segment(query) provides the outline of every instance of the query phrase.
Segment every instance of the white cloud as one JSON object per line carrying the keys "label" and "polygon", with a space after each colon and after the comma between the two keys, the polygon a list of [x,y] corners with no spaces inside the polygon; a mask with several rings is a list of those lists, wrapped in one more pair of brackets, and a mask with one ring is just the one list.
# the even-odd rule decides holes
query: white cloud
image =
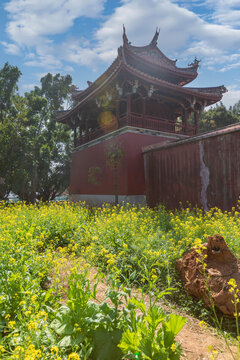
{"label": "white cloud", "polygon": [[72,26],[75,19],[79,18],[80,16],[91,17],[97,17],[103,9],[104,0],[40,0],[11,0],[5,5],[5,9],[9,14],[10,21],[9,22],[6,29],[11,39],[20,45],[27,46],[31,46],[35,45],[39,38],[51,35],[60,34],[64,32]]}
{"label": "white cloud", "polygon": [[59,46],[57,50],[59,57],[68,62],[80,65],[86,65],[90,67],[94,67],[98,57],[95,50],[91,48],[88,43],[85,42],[85,45],[89,46],[83,46],[84,44],[84,41],[73,39],[69,39],[63,43]]}
{"label": "white cloud", "polygon": [[209,19],[217,24],[226,25],[230,27],[236,26],[234,27],[239,27],[240,23],[240,4],[239,0],[181,0],[172,0],[176,3],[178,3],[191,9],[197,8],[201,7],[201,16],[204,18]]}
{"label": "white cloud", "polygon": [[2,41],[0,42],[5,48],[6,53],[13,55],[19,55],[20,53],[19,47],[15,44],[11,43],[4,42],[6,41]]}
{"label": "white cloud", "polygon": [[237,103],[240,99],[240,88],[236,85],[229,85],[227,86],[228,92],[223,95],[223,97],[222,101],[224,105],[228,108],[230,106],[232,106]]}
{"label": "white cloud", "polygon": [[114,12],[98,31],[96,36],[99,41],[99,50],[103,52],[112,49],[116,49],[116,45],[121,43],[122,24],[124,23],[126,27],[129,40],[134,42],[137,45],[142,45],[148,43],[154,35],[155,27],[159,25],[161,29],[159,41],[160,46],[170,51],[172,51],[180,48],[187,42],[188,38],[189,29],[197,24],[200,20],[197,15],[166,0],[159,1],[153,0],[131,0],[118,7]]}
{"label": "white cloud", "polygon": [[[6,32],[14,43],[1,43],[6,47],[6,52],[14,54],[19,53],[19,48],[27,50],[31,50],[30,55],[27,55],[25,65],[32,66],[39,66],[44,67],[50,70],[59,69],[63,67],[62,60],[67,60],[73,63],[77,62],[89,64],[88,60],[93,58],[92,50],[85,48],[83,49],[79,46],[71,49],[69,43],[67,47],[69,51],[68,56],[64,47],[65,43],[60,46],[56,45],[51,38],[55,35],[63,33],[72,27],[75,19],[83,16],[93,18],[100,15],[104,5],[105,0],[19,0],[11,0],[5,4],[5,9],[8,13],[9,21],[6,28]],[[90,45],[87,41],[82,39],[83,45]]]}
{"label": "white cloud", "polygon": [[25,65],[31,66],[38,67],[48,68],[52,70],[54,69],[58,69],[62,67],[62,64],[60,60],[56,57],[51,54],[46,54],[44,55],[40,55],[36,58],[31,60],[25,61]]}
{"label": "white cloud", "polygon": [[101,58],[105,60],[112,60],[112,50],[117,48],[121,42],[121,34],[122,24],[124,23],[126,27],[129,40],[134,42],[137,45],[143,45],[148,43],[153,35],[155,25],[160,26],[159,47],[167,54],[172,54],[183,59],[183,55],[189,57],[199,56],[203,60],[202,64],[208,66],[213,63],[230,62],[229,54],[233,51],[239,56],[240,40],[240,30],[232,28],[229,25],[209,23],[191,11],[178,5],[168,0],[156,1],[158,0],[129,0],[122,3],[107,20],[97,32],[96,37],[98,41],[98,46],[96,50]]}
{"label": "white cloud", "polygon": [[205,3],[209,8],[213,10],[212,17],[212,18],[216,23],[231,26],[235,26],[239,27],[240,19],[240,4],[239,0],[217,0],[219,1],[213,0],[206,0]]}
{"label": "white cloud", "polygon": [[[100,15],[106,0],[10,0],[5,7],[9,14],[9,22],[7,28],[7,32],[17,48],[21,46],[29,50],[36,55],[26,59],[26,65],[46,67],[48,70],[61,68],[64,61],[69,63],[89,66],[93,68],[101,61],[109,63],[117,56],[117,49],[122,42],[122,23],[126,25],[128,39],[137,45],[143,45],[149,43],[155,31],[155,26],[160,26],[159,46],[162,51],[173,58],[178,57],[182,60],[184,56],[187,63],[196,56],[202,59],[202,66],[214,69],[214,64],[221,64],[223,71],[236,67],[239,61],[240,51],[240,30],[237,24],[238,10],[233,17],[232,11],[239,5],[239,0],[197,0],[193,1],[183,0],[174,1],[166,0],[123,0],[101,25],[94,35],[94,45],[79,37],[65,40],[60,45],[53,42],[53,36],[64,32],[70,28],[78,17],[96,17]],[[203,5],[208,7],[209,12],[208,16],[198,15],[193,12],[194,7]],[[225,20],[221,18],[221,13],[226,15]],[[10,44],[5,43],[5,47],[10,48]],[[188,3],[188,9],[183,7]]]}
{"label": "white cloud", "polygon": [[229,65],[223,67],[223,68],[220,69],[220,72],[225,72],[229,70],[235,69],[239,67],[240,67],[240,61],[230,64],[227,64]]}

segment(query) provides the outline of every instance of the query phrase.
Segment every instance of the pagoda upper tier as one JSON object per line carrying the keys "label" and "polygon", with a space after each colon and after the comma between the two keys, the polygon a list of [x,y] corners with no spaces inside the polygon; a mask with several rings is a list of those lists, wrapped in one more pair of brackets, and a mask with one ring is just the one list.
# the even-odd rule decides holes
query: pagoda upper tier
{"label": "pagoda upper tier", "polygon": [[[73,92],[73,98],[77,103],[72,109],[58,113],[58,121],[68,124],[72,128],[78,126],[86,132],[89,126],[89,131],[97,130],[100,112],[111,111],[117,119],[119,128],[124,115],[126,119],[125,124],[130,125],[134,115],[142,118],[142,127],[148,128],[155,121],[154,127],[159,130],[174,132],[180,128],[183,134],[192,134],[197,132],[197,124],[198,112],[205,107],[213,104],[222,99],[222,95],[227,89],[223,86],[204,88],[196,88],[184,86],[195,79],[198,74],[199,60],[195,60],[185,68],[176,67],[176,60],[169,59],[157,46],[159,30],[157,29],[150,43],[145,46],[132,46],[126,35],[125,27],[123,27],[123,44],[118,49],[118,56],[105,72],[93,82],[88,81],[88,87],[84,90]],[[195,124],[192,129],[188,119],[194,112]]]}
{"label": "pagoda upper tier", "polygon": [[[157,47],[157,43],[159,34],[159,30],[157,29],[151,42],[145,46],[132,46],[127,37],[125,27],[123,27],[123,46],[120,46],[118,50],[118,56],[108,69],[95,81],[92,83],[88,81],[88,89],[73,92],[73,98],[80,101],[108,80],[112,77],[113,73],[119,72],[121,66],[127,68],[130,72],[134,71],[141,76],[153,77],[155,81],[159,80],[163,80],[171,84],[182,86],[194,80],[198,74],[197,72],[200,60],[195,59],[187,68],[180,68],[176,66],[177,60],[171,60]],[[220,100],[221,100],[221,94],[225,92],[224,86],[209,88],[183,88],[192,92],[212,94],[214,98],[212,104]]]}
{"label": "pagoda upper tier", "polygon": [[172,60],[165,56],[161,50],[157,46],[157,42],[159,34],[159,30],[157,28],[154,36],[152,40],[148,45],[139,47],[131,45],[131,44],[128,40],[124,26],[123,37],[123,55],[125,59],[128,64],[133,66],[142,71],[145,72],[147,67],[148,74],[160,79],[165,80],[172,83],[180,85],[184,85],[190,82],[196,78],[198,74],[197,71],[200,61],[196,59],[186,68],[180,68],[176,66],[177,60]]}

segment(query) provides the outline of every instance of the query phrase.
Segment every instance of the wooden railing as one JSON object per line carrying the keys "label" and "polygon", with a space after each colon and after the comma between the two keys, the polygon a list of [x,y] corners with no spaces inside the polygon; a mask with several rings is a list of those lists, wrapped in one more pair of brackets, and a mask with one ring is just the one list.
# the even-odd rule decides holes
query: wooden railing
{"label": "wooden railing", "polygon": [[[122,128],[126,126],[130,126],[135,127],[147,129],[172,133],[179,134],[188,135],[192,135],[196,134],[196,128],[188,124],[175,122],[168,119],[161,118],[148,115],[144,116],[140,114],[135,113],[131,113],[128,117],[126,114],[121,115],[118,120],[118,128]],[[75,141],[75,146],[78,146],[87,143],[117,129],[115,124],[112,128],[108,126],[107,128],[101,127],[95,129],[83,135]]]}

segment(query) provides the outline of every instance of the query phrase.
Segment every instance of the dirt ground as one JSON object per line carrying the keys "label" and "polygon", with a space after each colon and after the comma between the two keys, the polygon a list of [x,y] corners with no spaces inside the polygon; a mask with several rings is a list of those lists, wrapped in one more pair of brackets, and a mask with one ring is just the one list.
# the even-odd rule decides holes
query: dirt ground
{"label": "dirt ground", "polygon": [[[239,359],[236,354],[237,352],[237,348],[231,345],[231,350],[235,355],[234,359],[227,347],[223,338],[219,335],[218,335],[214,329],[210,327],[205,325],[202,328],[200,321],[193,317],[181,312],[174,311],[183,316],[187,318],[187,321],[183,328],[178,335],[176,339],[181,345],[183,352],[182,359],[195,360],[208,360],[212,359],[223,360],[235,360]],[[105,296],[105,292],[107,288],[106,284],[102,283],[98,287],[98,299],[103,300]],[[171,309],[165,305],[160,305],[167,313]],[[146,295],[146,305],[148,302],[148,298]],[[95,269],[93,269],[91,273],[95,273]],[[208,350],[210,346],[212,350]],[[217,353],[212,352],[217,350]],[[211,355],[214,356],[211,359]]]}
{"label": "dirt ground", "polygon": [[[227,347],[224,340],[220,336],[216,334],[212,328],[208,328],[202,329],[199,325],[199,320],[189,316],[185,315],[187,318],[187,322],[184,327],[178,335],[176,340],[180,343],[183,350],[183,359],[196,360],[206,360],[211,359],[211,354],[213,359],[224,360],[233,359],[233,357]],[[237,352],[236,347],[232,346],[231,349],[235,355],[234,359],[237,359],[236,351]],[[214,350],[218,352],[214,355],[213,351],[209,351],[209,345]]]}
{"label": "dirt ground", "polygon": [[[212,328],[206,325],[202,326],[200,321],[198,319],[176,310],[171,310],[170,306],[159,304],[166,312],[174,312],[187,318],[187,322],[176,338],[176,339],[181,345],[183,352],[182,359],[195,360],[209,360],[213,359],[222,360],[240,360],[240,356],[237,355],[237,347],[232,344],[231,347],[232,355],[223,338]],[[65,290],[67,290],[67,279],[70,272],[71,262],[69,261],[64,263],[64,266],[59,273],[63,280]],[[105,297],[107,286],[104,281],[103,281],[98,284],[97,291],[97,296],[98,300],[103,301]],[[90,280],[97,272],[97,268],[92,267],[90,271]],[[133,294],[137,296],[137,292],[133,290]],[[148,298],[146,295],[146,306],[148,302]],[[63,303],[64,299],[65,295],[63,293]]]}

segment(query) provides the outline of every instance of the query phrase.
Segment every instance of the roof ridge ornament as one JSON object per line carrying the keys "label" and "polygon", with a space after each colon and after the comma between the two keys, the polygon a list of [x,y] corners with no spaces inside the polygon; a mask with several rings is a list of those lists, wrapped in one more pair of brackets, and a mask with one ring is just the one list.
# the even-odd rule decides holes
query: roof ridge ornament
{"label": "roof ridge ornament", "polygon": [[126,34],[126,30],[124,24],[123,25],[123,43],[125,43],[130,44]]}
{"label": "roof ridge ornament", "polygon": [[[149,45],[147,46],[151,45],[149,46],[156,46],[157,44],[158,39],[160,31],[160,27],[156,27],[156,30],[154,35]],[[126,34],[126,29],[123,23],[123,36],[122,34],[123,40],[123,44],[126,44],[131,45],[131,41],[130,43]]]}
{"label": "roof ridge ornament", "polygon": [[152,40],[150,43],[150,45],[152,45],[156,46],[157,44],[158,38],[160,31],[160,26],[159,28],[157,27],[156,26],[156,31]]}
{"label": "roof ridge ornament", "polygon": [[201,63],[201,58],[199,61],[195,55],[195,58],[193,62],[188,64],[189,68],[190,67],[198,68],[199,66],[200,61]]}

